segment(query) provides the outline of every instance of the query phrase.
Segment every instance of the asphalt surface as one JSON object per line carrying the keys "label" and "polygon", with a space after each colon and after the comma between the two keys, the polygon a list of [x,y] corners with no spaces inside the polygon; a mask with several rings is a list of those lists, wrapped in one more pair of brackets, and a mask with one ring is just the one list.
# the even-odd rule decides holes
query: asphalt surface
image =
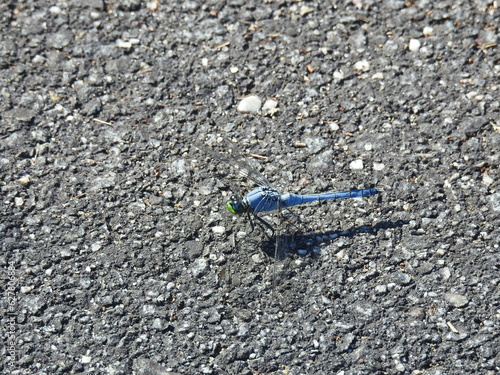
{"label": "asphalt surface", "polygon": [[[342,2],[258,1],[160,2],[95,0],[86,2],[12,1],[0,4],[0,127],[2,315],[2,374],[414,374],[499,374],[499,229],[500,71],[499,34],[500,12],[497,1],[352,1]],[[230,193],[247,187],[234,178],[233,168],[205,150],[226,154],[225,138],[279,189],[299,194],[375,187],[382,192],[375,197],[308,204],[294,209],[296,224],[281,229],[287,256],[274,260],[274,242],[258,229],[251,233],[246,218],[232,216],[223,205]],[[238,103],[250,94],[277,107],[243,114]],[[269,215],[268,221],[288,219]]]}

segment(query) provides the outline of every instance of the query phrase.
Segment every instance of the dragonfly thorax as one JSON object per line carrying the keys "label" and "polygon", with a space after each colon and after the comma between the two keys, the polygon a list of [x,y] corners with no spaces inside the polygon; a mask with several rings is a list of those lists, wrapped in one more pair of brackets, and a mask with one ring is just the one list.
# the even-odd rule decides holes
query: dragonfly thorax
{"label": "dragonfly thorax", "polygon": [[240,215],[248,211],[249,206],[247,202],[244,200],[240,199],[238,195],[237,194],[233,194],[229,197],[231,198],[226,202],[226,206],[229,211],[234,214]]}

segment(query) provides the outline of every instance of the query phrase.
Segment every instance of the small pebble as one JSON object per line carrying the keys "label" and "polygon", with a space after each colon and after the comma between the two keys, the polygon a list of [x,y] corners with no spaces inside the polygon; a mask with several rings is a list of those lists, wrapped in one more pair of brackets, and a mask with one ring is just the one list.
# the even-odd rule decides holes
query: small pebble
{"label": "small pebble", "polygon": [[489,196],[489,200],[491,204],[493,211],[498,212],[500,212],[500,192],[496,193]]}
{"label": "small pebble", "polygon": [[334,80],[339,81],[343,80],[345,77],[344,73],[340,70],[336,70],[333,74],[333,76]]}
{"label": "small pebble", "polygon": [[492,184],[494,181],[489,175],[485,174],[484,173],[482,181],[484,185],[488,186]]}
{"label": "small pebble", "polygon": [[335,123],[331,123],[330,122],[329,127],[331,131],[335,131],[339,130],[339,126],[338,123],[337,123],[333,122]]}
{"label": "small pebble", "polygon": [[425,311],[423,308],[419,307],[413,307],[408,311],[408,315],[411,317],[418,319],[422,319],[425,318]]}
{"label": "small pebble", "polygon": [[409,50],[412,52],[418,52],[421,46],[421,44],[419,40],[417,39],[410,39],[409,44]]}
{"label": "small pebble", "polygon": [[468,301],[466,297],[457,293],[445,293],[444,297],[446,302],[455,307],[463,307],[467,305]]}
{"label": "small pebble", "polygon": [[24,184],[22,185],[26,185],[30,183],[30,176],[27,174],[24,175],[20,178],[18,179],[19,183]]}
{"label": "small pebble", "polygon": [[372,77],[372,79],[383,79],[384,77],[383,73],[379,72],[377,73],[375,73]]}
{"label": "small pebble", "polygon": [[297,250],[298,255],[304,256],[307,255],[307,250],[303,249],[298,249],[300,250]]}
{"label": "small pebble", "polygon": [[55,14],[61,14],[62,12],[61,8],[57,6],[53,6],[49,8],[49,12]]}
{"label": "small pebble", "polygon": [[261,263],[262,262],[262,258],[261,258],[260,254],[253,254],[251,257],[252,261],[257,264]]}
{"label": "small pebble", "polygon": [[146,4],[147,9],[151,12],[153,12],[157,10],[158,8],[159,1],[147,1]]}
{"label": "small pebble", "polygon": [[349,165],[350,169],[355,170],[362,170],[364,166],[363,165],[363,161],[359,159],[352,161]]}
{"label": "small pebble", "polygon": [[381,163],[374,163],[373,165],[373,169],[376,171],[381,171],[385,168],[385,164]]}
{"label": "small pebble", "polygon": [[212,229],[213,233],[221,235],[222,233],[223,235],[225,231],[225,227],[223,226],[216,226],[212,227]]}
{"label": "small pebble", "polygon": [[36,55],[32,60],[33,63],[36,64],[40,64],[44,62],[45,62],[46,59],[42,56],[40,55]]}
{"label": "small pebble", "polygon": [[197,258],[193,263],[193,265],[191,269],[192,272],[195,277],[199,277],[203,276],[208,266],[208,261],[204,258]]}
{"label": "small pebble", "polygon": [[16,207],[19,207],[24,205],[24,199],[21,197],[15,197],[14,199],[14,203]]}
{"label": "small pebble", "polygon": [[240,101],[237,108],[238,112],[243,113],[257,113],[260,109],[262,105],[262,101],[261,100],[258,96],[253,95],[245,98]]}
{"label": "small pebble", "polygon": [[314,11],[314,9],[310,7],[303,5],[302,7],[301,5],[300,11],[300,15],[303,16],[310,13]]}
{"label": "small pebble", "polygon": [[357,62],[354,64],[354,69],[358,71],[368,71],[370,68],[370,63],[366,60],[362,60]]}
{"label": "small pebble", "polygon": [[98,251],[102,248],[102,246],[100,242],[96,242],[91,245],[91,249],[93,252]]}
{"label": "small pebble", "polygon": [[152,324],[152,328],[159,331],[163,330],[164,326],[162,319],[158,318],[157,318],[153,320]]}
{"label": "small pebble", "polygon": [[70,258],[71,256],[72,255],[70,250],[65,248],[66,249],[62,249],[60,252],[61,257],[66,258]]}
{"label": "small pebble", "polygon": [[90,363],[92,358],[93,357],[87,356],[85,356],[85,355],[81,357],[81,363],[86,364]]}
{"label": "small pebble", "polygon": [[427,37],[427,36],[431,36],[432,35],[434,30],[433,27],[429,26],[425,26],[427,27],[424,27],[423,31],[423,35]]}
{"label": "small pebble", "polygon": [[412,282],[412,278],[408,274],[400,272],[397,272],[392,275],[392,278],[393,280],[396,284],[401,285],[407,285],[411,283]]}
{"label": "small pebble", "polygon": [[116,41],[116,45],[118,48],[129,49],[132,47],[132,43],[129,41],[124,41],[120,39],[117,39]]}
{"label": "small pebble", "polygon": [[467,92],[466,97],[471,100],[475,99],[478,94],[478,92],[474,91],[472,91],[468,93]]}
{"label": "small pebble", "polygon": [[267,99],[262,108],[262,112],[269,114],[274,114],[276,111],[277,113],[277,108],[278,102],[272,99]]}
{"label": "small pebble", "polygon": [[387,286],[385,285],[377,285],[375,288],[376,295],[377,294],[383,294],[387,293]]}

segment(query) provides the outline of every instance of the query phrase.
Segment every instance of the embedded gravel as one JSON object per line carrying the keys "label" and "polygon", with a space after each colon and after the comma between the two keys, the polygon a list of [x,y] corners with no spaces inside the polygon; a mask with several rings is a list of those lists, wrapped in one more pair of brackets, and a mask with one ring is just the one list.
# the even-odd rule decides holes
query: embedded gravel
{"label": "embedded gravel", "polygon": [[[0,6],[0,150],[2,306],[2,373],[9,374],[388,374],[499,374],[499,235],[500,66],[499,37],[500,11],[498,1],[265,1],[42,1],[3,2]],[[310,204],[295,209],[301,228],[288,238],[288,255],[276,262],[279,275],[274,273],[273,244],[257,230],[250,235],[245,218],[232,217],[223,204],[238,183],[227,177],[231,169],[198,145],[224,152],[223,138],[229,139],[277,188],[298,194],[375,187],[382,192],[375,197]],[[239,107],[240,101],[251,94],[258,97]]]}

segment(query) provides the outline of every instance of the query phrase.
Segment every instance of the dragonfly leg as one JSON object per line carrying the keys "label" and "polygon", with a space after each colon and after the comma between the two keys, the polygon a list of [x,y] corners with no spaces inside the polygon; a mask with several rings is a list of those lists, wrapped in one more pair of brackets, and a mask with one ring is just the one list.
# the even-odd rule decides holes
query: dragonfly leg
{"label": "dragonfly leg", "polygon": [[255,227],[251,216],[249,210],[247,213],[247,217],[249,221],[251,226],[251,230],[250,233],[252,233],[254,231]]}
{"label": "dragonfly leg", "polygon": [[271,231],[271,236],[269,236],[266,232],[266,234],[269,238],[270,239],[274,236],[275,232],[275,231],[271,224],[270,224],[266,221],[257,215],[255,214],[252,215],[258,220],[258,222],[261,224]]}

